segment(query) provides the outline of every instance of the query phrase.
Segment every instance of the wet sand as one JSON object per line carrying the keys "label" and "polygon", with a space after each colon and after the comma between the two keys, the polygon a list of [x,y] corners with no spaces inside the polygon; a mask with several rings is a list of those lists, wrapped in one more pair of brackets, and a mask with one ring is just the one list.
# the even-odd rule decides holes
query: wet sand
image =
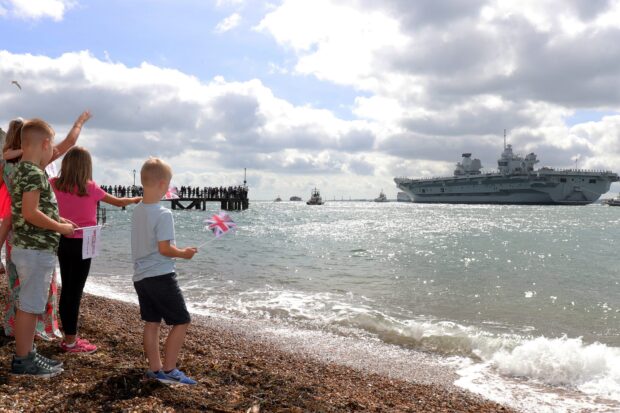
{"label": "wet sand", "polygon": [[36,342],[41,354],[63,360],[66,372],[52,379],[38,379],[9,375],[10,358],[15,346],[12,339],[0,335],[0,412],[30,411],[61,412],[123,411],[130,412],[245,412],[254,407],[253,412],[507,412],[514,411],[445,384],[413,383],[330,362],[327,356],[321,360],[257,337],[221,322],[211,323],[195,318],[179,360],[179,367],[200,383],[196,386],[168,386],[143,378],[146,366],[142,350],[142,326],[137,305],[89,295],[83,299],[80,335],[99,346],[99,351],[90,355],[63,354],[56,343]]}

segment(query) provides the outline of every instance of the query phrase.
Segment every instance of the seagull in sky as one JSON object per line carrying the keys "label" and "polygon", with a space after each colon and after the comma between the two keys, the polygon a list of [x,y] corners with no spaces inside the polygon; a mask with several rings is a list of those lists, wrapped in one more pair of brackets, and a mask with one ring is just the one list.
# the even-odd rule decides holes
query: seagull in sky
{"label": "seagull in sky", "polygon": [[19,85],[18,81],[14,80],[10,83],[16,85],[21,91],[22,89],[22,88],[20,84]]}

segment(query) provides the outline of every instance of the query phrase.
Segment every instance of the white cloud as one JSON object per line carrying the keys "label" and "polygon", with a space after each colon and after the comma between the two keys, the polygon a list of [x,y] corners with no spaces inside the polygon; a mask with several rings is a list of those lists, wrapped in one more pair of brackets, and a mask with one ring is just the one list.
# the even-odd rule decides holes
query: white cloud
{"label": "white cloud", "polygon": [[147,154],[158,154],[172,161],[177,178],[193,184],[238,177],[243,167],[250,168],[255,197],[266,198],[296,194],[304,197],[314,185],[330,189],[324,196],[376,196],[379,188],[389,189],[394,176],[430,176],[450,173],[461,152],[473,152],[487,168],[493,168],[502,146],[502,129],[509,128],[509,140],[520,153],[537,152],[543,166],[570,167],[574,156],[581,154],[580,167],[615,169],[620,161],[620,116],[609,116],[599,121],[567,127],[565,119],[584,107],[612,113],[620,108],[620,79],[614,69],[620,65],[620,27],[612,17],[619,15],[619,1],[546,0],[542,2],[527,1],[519,8],[497,0],[450,1],[366,0],[286,0],[269,11],[255,29],[267,34],[294,56],[266,63],[272,75],[308,75],[361,92],[352,107],[353,120],[340,119],[330,110],[292,104],[278,97],[258,79],[230,83],[220,76],[206,82],[181,72],[144,63],[136,67],[96,59],[87,52],[65,54],[57,59],[0,52],[0,84],[17,78],[24,90],[0,89],[1,116],[42,116],[60,127],[87,106],[96,114],[83,135],[98,163],[99,176],[108,179],[127,177],[126,169],[137,168]]}
{"label": "white cloud", "polygon": [[215,33],[223,33],[229,31],[233,29],[239,25],[241,21],[241,17],[238,13],[234,13],[220,21],[215,28]]}
{"label": "white cloud", "polygon": [[0,15],[5,15],[9,14],[21,19],[32,20],[36,20],[44,18],[50,18],[56,21],[62,20],[66,11],[75,6],[75,1],[71,0],[2,0],[0,3]]}
{"label": "white cloud", "polygon": [[377,53],[384,47],[401,47],[405,45],[406,38],[400,34],[398,20],[378,12],[370,12],[327,0],[317,0],[310,2],[302,0],[287,0],[279,7],[267,15],[257,26],[257,30],[270,33],[277,41],[298,53],[299,58],[296,68],[297,72],[304,74],[312,74],[323,80],[327,80],[367,90],[374,90],[379,80],[372,71],[381,63],[376,61]]}
{"label": "white cloud", "polygon": [[[350,187],[354,174],[366,175],[374,170],[367,155],[374,149],[376,125],[367,121],[350,121],[339,119],[330,111],[295,105],[277,97],[258,80],[231,83],[219,76],[206,83],[182,72],[145,63],[135,67],[98,59],[87,52],[67,53],[55,58],[0,51],[0,84],[10,84],[11,79],[18,79],[23,87],[22,91],[12,88],[0,89],[0,104],[3,108],[1,124],[6,125],[11,117],[21,116],[26,117],[39,116],[52,123],[60,136],[78,113],[88,107],[95,115],[85,129],[80,142],[91,150],[97,162],[95,177],[102,182],[117,179],[130,179],[126,170],[139,168],[141,162],[151,154],[169,159],[179,179],[210,181],[213,177],[232,176],[247,166],[261,183],[264,176],[288,175],[289,184],[305,185],[308,176],[336,176],[343,188]],[[271,188],[254,187],[255,193],[271,197]],[[366,179],[380,179],[369,175]]]}

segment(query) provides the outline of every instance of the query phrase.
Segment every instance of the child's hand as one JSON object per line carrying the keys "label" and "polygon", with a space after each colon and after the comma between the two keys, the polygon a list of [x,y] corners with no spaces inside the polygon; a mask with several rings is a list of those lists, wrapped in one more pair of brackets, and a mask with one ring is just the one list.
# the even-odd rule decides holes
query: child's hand
{"label": "child's hand", "polygon": [[92,116],[91,112],[87,110],[88,111],[84,111],[78,118],[75,123],[75,125],[80,127],[89,120]]}
{"label": "child's hand", "polygon": [[71,221],[71,220],[64,218],[61,217],[60,220],[61,223],[69,224],[73,226],[74,229],[79,227],[78,226],[78,225]]}
{"label": "child's hand", "polygon": [[141,197],[134,197],[133,199],[133,203],[137,204],[141,202],[143,198]]}
{"label": "child's hand", "polygon": [[73,235],[75,227],[71,224],[67,223],[60,223],[58,229],[57,233],[58,232],[62,235]]}
{"label": "child's hand", "polygon": [[187,247],[182,250],[182,253],[181,258],[188,259],[192,259],[192,258],[197,252],[198,251],[196,247]]}

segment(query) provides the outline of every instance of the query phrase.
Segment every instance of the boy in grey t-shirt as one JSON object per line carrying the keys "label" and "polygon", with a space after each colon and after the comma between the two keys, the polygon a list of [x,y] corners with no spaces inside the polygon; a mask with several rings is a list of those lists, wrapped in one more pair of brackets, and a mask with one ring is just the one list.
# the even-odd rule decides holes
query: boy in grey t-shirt
{"label": "boy in grey t-shirt", "polygon": [[[165,383],[196,384],[196,382],[176,368],[178,355],[190,322],[190,317],[176,280],[174,258],[191,259],[198,250],[192,247],[180,249],[175,246],[174,222],[171,211],[159,205],[159,202],[168,189],[172,175],[172,170],[168,164],[157,158],[151,158],[144,163],[141,172],[141,179],[144,190],[143,201],[133,210],[131,239],[132,257],[134,264],[133,280],[139,301],[141,317],[145,322],[144,339],[144,348],[149,364],[149,369],[146,374],[148,378],[153,378]],[[166,340],[164,359],[162,364],[159,348],[159,333],[162,318],[169,325],[173,326]]]}

